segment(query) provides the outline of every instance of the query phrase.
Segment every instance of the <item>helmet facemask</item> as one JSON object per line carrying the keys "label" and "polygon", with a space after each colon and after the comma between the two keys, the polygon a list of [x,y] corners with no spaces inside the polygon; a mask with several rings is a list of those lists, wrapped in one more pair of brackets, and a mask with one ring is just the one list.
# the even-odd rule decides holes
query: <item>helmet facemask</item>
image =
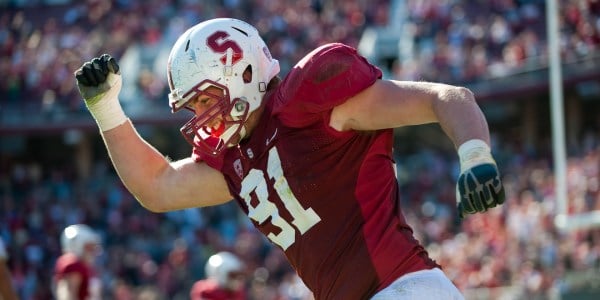
{"label": "helmet facemask", "polygon": [[[234,140],[238,140],[244,137],[246,130],[244,123],[248,117],[249,111],[249,105],[247,101],[239,98],[231,100],[229,91],[227,87],[221,84],[208,80],[204,80],[189,91],[181,98],[187,100],[181,101],[172,101],[171,109],[175,112],[183,107],[193,112],[195,116],[182,126],[180,130],[182,135],[189,144],[208,154],[216,155],[224,149],[235,145]],[[197,115],[193,108],[186,104],[193,99],[204,95],[216,100],[212,106],[207,109],[201,114]],[[220,96],[209,92],[205,90],[211,86],[221,89],[223,91]],[[173,103],[180,103],[179,108]]]}
{"label": "helmet facemask", "polygon": [[[229,91],[227,87],[218,83],[205,79],[181,98],[188,100],[183,105],[178,108],[172,105],[173,113],[183,107],[195,113],[195,116],[188,121],[180,130],[182,134],[188,143],[205,153],[216,155],[226,148],[238,144],[234,142],[244,137],[245,133],[244,123],[248,116],[249,112],[249,104],[245,100],[238,98],[231,100]],[[193,108],[186,104],[194,98],[203,96],[204,95],[216,100],[215,103],[198,116]],[[222,90],[222,95],[218,95],[206,91],[207,88],[212,86]]]}

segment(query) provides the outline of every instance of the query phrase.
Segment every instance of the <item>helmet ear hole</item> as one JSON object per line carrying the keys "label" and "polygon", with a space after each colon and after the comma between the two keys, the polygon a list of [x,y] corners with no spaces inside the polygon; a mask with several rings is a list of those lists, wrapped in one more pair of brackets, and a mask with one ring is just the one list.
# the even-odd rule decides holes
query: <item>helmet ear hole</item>
{"label": "helmet ear hole", "polygon": [[252,66],[249,64],[244,71],[242,76],[243,78],[243,82],[247,84],[248,83],[252,82]]}

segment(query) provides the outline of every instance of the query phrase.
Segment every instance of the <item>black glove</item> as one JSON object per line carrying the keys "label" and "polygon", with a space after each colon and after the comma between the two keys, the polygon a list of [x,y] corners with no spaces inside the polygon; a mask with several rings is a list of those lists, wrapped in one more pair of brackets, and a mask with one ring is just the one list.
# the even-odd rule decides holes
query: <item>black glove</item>
{"label": "black glove", "polygon": [[458,212],[461,220],[468,214],[474,214],[478,212],[484,212],[488,209],[504,203],[505,199],[505,193],[498,169],[495,163],[484,163],[472,167],[462,172],[459,177],[457,182]]}
{"label": "black glove", "polygon": [[118,99],[118,95],[121,89],[122,83],[119,66],[114,58],[107,54],[105,54],[85,63],[74,73],[79,91],[83,98],[88,109],[96,121],[99,127],[102,131],[106,131],[124,123],[127,119],[121,107]]}
{"label": "black glove", "polygon": [[103,54],[102,56],[95,58],[90,61],[86,62],[75,72],[75,76],[79,90],[87,104],[88,101],[94,101],[97,96],[101,96],[106,92],[111,89],[115,82],[107,82],[109,72],[116,75],[120,75],[120,71],[119,66],[114,58],[107,54]]}

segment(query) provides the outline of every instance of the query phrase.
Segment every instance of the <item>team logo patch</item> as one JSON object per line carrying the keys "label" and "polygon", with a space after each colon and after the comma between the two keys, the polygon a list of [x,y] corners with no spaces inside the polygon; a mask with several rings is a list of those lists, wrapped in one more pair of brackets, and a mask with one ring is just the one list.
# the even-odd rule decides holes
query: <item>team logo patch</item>
{"label": "team logo patch", "polygon": [[234,161],[233,166],[234,169],[237,175],[241,178],[243,177],[243,169],[240,158]]}

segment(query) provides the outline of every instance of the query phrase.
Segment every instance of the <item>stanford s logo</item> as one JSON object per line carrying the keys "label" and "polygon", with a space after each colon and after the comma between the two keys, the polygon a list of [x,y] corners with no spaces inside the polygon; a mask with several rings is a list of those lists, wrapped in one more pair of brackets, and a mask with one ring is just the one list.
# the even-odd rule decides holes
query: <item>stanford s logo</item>
{"label": "stanford s logo", "polygon": [[234,40],[228,39],[229,35],[226,31],[217,31],[211,35],[207,39],[207,44],[210,49],[217,53],[225,53],[220,59],[222,64],[227,66],[227,52],[230,48],[232,50],[231,65],[233,65],[243,58],[243,52],[241,48]]}

